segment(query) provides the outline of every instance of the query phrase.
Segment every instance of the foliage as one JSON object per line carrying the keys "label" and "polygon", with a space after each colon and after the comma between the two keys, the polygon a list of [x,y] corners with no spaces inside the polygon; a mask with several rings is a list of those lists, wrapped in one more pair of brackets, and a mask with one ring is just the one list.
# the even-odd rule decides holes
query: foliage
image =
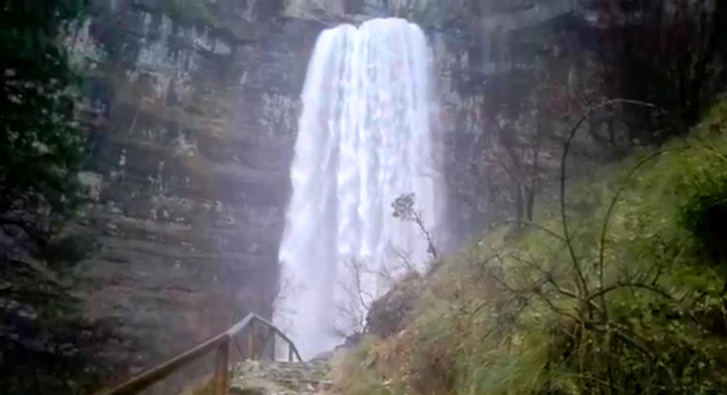
{"label": "foliage", "polygon": [[357,358],[370,363],[357,365],[362,374],[378,376],[378,385],[367,379],[368,387],[389,383],[401,383],[412,394],[508,394],[531,393],[570,394],[590,393],[623,394],[692,394],[721,393],[727,386],[727,378],[722,374],[727,366],[727,286],[724,256],[713,251],[725,224],[718,218],[725,195],[724,180],[727,173],[727,102],[715,107],[710,117],[688,136],[665,145],[658,152],[637,154],[618,165],[602,169],[590,179],[599,181],[566,187],[562,209],[557,203],[525,227],[494,226],[481,239],[431,274],[414,322],[401,334],[369,343]]}
{"label": "foliage", "polygon": [[73,70],[69,50],[63,45],[63,37],[73,30],[84,15],[86,0],[12,0],[3,2],[0,8],[0,84],[0,128],[0,278],[0,372],[0,385],[5,393],[82,393],[98,373],[92,361],[95,346],[100,338],[109,339],[109,335],[84,321],[76,309],[76,299],[71,296],[56,269],[83,258],[90,247],[90,241],[58,232],[59,226],[74,212],[80,196],[78,173],[85,159],[85,135],[76,123],[79,78]]}
{"label": "foliage", "polygon": [[[719,264],[724,263],[727,256],[727,245],[725,245],[723,237],[727,232],[727,166],[723,166],[727,161],[727,157],[715,152],[713,154],[722,160],[718,163],[705,163],[692,180],[688,190],[688,196],[681,208],[681,217],[682,225],[694,235],[702,244],[705,249],[711,253],[714,261]],[[705,146],[699,146],[704,150],[711,150]]]}
{"label": "foliage", "polygon": [[393,383],[389,381],[383,380],[370,368],[374,361],[372,355],[371,349],[375,342],[374,338],[364,338],[362,342],[358,345],[344,358],[336,357],[340,360],[335,360],[333,375],[336,389],[345,391],[344,393],[352,395],[402,395],[407,393],[400,383]]}
{"label": "foliage", "polygon": [[109,341],[111,334],[98,323],[90,324],[80,316],[75,304],[62,287],[51,279],[39,279],[37,274],[24,270],[25,266],[1,264],[2,277],[12,280],[12,286],[0,285],[1,319],[0,326],[0,386],[5,394],[29,394],[38,393],[81,394],[98,385],[98,380],[104,375],[108,375],[95,355],[97,345],[103,341]]}
{"label": "foliage", "polygon": [[211,3],[192,0],[170,0],[162,3],[162,10],[167,13],[172,17],[186,22],[201,23],[218,28],[221,24],[217,10],[211,8]]}
{"label": "foliage", "polygon": [[415,194],[411,193],[409,194],[402,194],[392,203],[393,217],[397,218],[403,221],[413,222],[418,228],[427,242],[427,251],[435,261],[437,258],[437,250],[431,235],[427,228],[422,216],[415,208]]}
{"label": "foliage", "polygon": [[[15,211],[41,208],[48,208],[55,212],[65,212],[71,207],[78,190],[77,173],[84,157],[84,137],[74,121],[76,96],[74,89],[79,80],[69,65],[69,53],[60,43],[60,36],[80,15],[84,7],[84,0],[58,0],[26,1],[18,0],[4,3],[0,15],[0,50],[3,54],[0,64],[2,93],[0,97],[0,123],[3,129],[0,135],[0,216],[5,222],[9,221],[8,215]],[[27,220],[14,218],[15,225],[27,225],[37,219]]]}

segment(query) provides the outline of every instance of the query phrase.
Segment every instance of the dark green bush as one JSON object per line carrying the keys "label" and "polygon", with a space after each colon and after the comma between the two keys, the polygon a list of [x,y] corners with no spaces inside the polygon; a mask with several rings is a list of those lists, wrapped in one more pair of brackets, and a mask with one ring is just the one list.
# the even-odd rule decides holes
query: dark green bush
{"label": "dark green bush", "polygon": [[727,257],[727,203],[727,174],[725,174],[724,167],[711,166],[703,171],[701,177],[695,180],[686,202],[681,208],[681,224],[692,233],[712,259],[718,264],[724,262]]}

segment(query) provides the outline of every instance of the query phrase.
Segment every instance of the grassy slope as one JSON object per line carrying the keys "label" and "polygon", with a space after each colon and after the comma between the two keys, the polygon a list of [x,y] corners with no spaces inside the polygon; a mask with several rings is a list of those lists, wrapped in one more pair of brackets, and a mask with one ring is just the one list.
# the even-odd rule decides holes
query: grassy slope
{"label": "grassy slope", "polygon": [[[656,157],[643,152],[594,176],[591,184],[568,186],[568,218],[573,256],[565,240],[558,201],[533,226],[517,229],[495,226],[476,244],[449,260],[429,277],[415,320],[399,335],[386,339],[369,339],[341,363],[337,382],[344,394],[378,394],[665,393],[718,393],[727,387],[727,307],[725,289],[727,222],[725,218],[727,191],[727,103],[722,103],[686,138],[669,142]],[[604,218],[609,222],[603,238]]]}

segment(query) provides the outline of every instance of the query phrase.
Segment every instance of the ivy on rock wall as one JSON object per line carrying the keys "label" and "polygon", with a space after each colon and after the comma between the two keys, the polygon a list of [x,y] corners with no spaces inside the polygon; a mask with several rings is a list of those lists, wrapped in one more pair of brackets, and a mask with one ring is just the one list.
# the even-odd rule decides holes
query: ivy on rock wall
{"label": "ivy on rock wall", "polygon": [[76,192],[76,174],[82,162],[84,137],[74,122],[76,97],[74,89],[78,81],[69,64],[69,53],[59,42],[60,34],[78,17],[83,8],[84,1],[68,0],[64,1],[11,1],[4,4],[0,14],[0,50],[4,54],[0,63],[0,84],[2,88],[0,95],[0,123],[3,129],[0,135],[0,217],[8,221],[8,216],[13,210],[24,209],[41,201],[57,212],[63,211],[73,202]]}
{"label": "ivy on rock wall", "polygon": [[60,273],[84,257],[92,245],[92,241],[59,234],[59,230],[76,210],[81,196],[78,174],[86,157],[86,136],[77,121],[80,80],[73,70],[71,57],[62,37],[72,31],[75,23],[81,20],[86,5],[84,0],[12,0],[3,2],[0,11],[0,171],[0,382],[1,392],[11,394],[44,393],[80,393],[97,371],[91,362],[95,340],[106,335],[82,319]]}

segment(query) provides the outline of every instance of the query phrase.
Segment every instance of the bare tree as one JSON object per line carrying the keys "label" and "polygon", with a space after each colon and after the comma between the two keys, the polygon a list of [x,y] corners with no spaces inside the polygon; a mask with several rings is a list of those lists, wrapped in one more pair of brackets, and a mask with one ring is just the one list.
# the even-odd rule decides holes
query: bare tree
{"label": "bare tree", "polygon": [[277,325],[284,329],[289,329],[295,324],[289,319],[297,313],[294,309],[285,309],[286,300],[299,294],[303,291],[304,286],[301,284],[296,284],[292,277],[281,271],[279,283],[270,293],[265,296],[266,304],[272,306],[273,318]]}
{"label": "bare tree", "polygon": [[345,279],[338,284],[343,296],[337,300],[335,307],[338,319],[331,327],[331,332],[335,337],[345,339],[355,338],[367,332],[368,328],[367,317],[372,305],[380,295],[370,289],[376,284],[376,288],[387,290],[398,281],[410,274],[418,272],[414,263],[406,252],[396,248],[391,248],[392,260],[379,264],[374,268],[363,259],[359,258],[351,258],[344,261]]}
{"label": "bare tree", "polygon": [[356,258],[350,258],[343,261],[346,272],[345,280],[338,283],[339,287],[342,291],[342,298],[338,299],[335,306],[338,319],[332,325],[330,329],[332,334],[337,337],[345,339],[365,333],[367,328],[366,321],[366,315],[376,297],[367,286],[367,280],[372,272],[367,266],[364,260]]}
{"label": "bare tree", "polygon": [[409,194],[403,194],[396,199],[392,204],[392,208],[394,209],[393,216],[402,220],[413,222],[419,229],[422,234],[425,238],[428,245],[427,251],[435,261],[438,257],[437,250],[430,232],[425,225],[422,214],[415,209],[415,196],[414,192]]}
{"label": "bare tree", "polygon": [[[338,319],[330,327],[331,334],[339,338],[347,339],[361,335],[367,331],[368,327],[366,318],[373,303],[379,295],[373,289],[379,288],[382,283],[386,289],[399,279],[409,274],[418,272],[416,265],[412,260],[408,253],[393,246],[390,250],[392,260],[385,262],[369,262],[359,257],[350,257],[342,262],[345,270],[343,280],[339,282],[338,287],[341,291],[341,297],[336,300],[335,307]],[[414,223],[423,235],[427,243],[427,251],[435,261],[438,257],[437,250],[430,232],[426,227],[422,214],[415,209],[415,194],[400,195],[392,204],[393,216],[402,220]]]}

